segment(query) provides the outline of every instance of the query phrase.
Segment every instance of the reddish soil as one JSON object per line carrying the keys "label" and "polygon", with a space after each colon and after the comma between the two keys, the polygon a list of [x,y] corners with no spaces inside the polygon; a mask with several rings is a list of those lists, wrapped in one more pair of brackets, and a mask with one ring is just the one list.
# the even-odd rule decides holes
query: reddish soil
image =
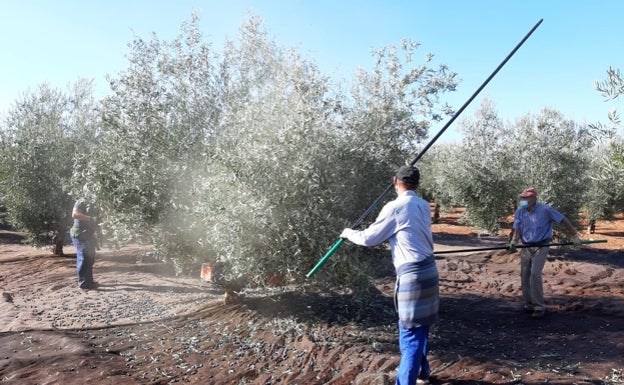
{"label": "reddish soil", "polygon": [[[75,284],[75,262],[72,247],[66,246],[67,256],[61,257],[20,244],[21,234],[0,227],[0,384],[162,384],[179,383],[202,384],[304,384],[392,384],[399,357],[395,316],[391,298],[394,278],[388,259],[383,262],[368,293],[326,293],[280,288],[263,295],[249,290],[238,304],[223,305],[221,289],[204,283],[196,277],[176,277],[168,266],[145,257],[136,262],[142,251],[134,246],[117,251],[102,249],[93,272],[101,285],[99,291],[80,291]],[[575,248],[553,248],[543,274],[548,311],[544,319],[534,319],[521,311],[518,255],[502,251],[438,254],[436,258],[441,276],[441,318],[431,331],[430,356],[435,384],[622,384],[624,375],[624,218],[611,221],[598,221],[595,234],[585,234],[583,238],[605,239],[609,241]],[[437,250],[504,245],[507,237],[480,236],[471,228],[457,224],[459,210],[447,214],[433,227]]]}

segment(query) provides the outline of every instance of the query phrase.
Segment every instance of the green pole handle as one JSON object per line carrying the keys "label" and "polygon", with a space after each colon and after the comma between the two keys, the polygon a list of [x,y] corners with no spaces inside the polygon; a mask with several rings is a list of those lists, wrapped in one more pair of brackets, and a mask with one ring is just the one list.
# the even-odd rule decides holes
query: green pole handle
{"label": "green pole handle", "polygon": [[331,256],[341,245],[344,241],[344,239],[340,238],[330,249],[319,261],[314,267],[306,276],[306,278],[309,278],[317,272],[322,266]]}

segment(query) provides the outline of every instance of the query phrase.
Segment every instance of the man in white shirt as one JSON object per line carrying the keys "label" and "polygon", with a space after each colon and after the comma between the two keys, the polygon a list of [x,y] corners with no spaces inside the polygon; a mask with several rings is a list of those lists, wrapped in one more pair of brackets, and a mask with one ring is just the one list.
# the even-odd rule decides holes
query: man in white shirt
{"label": "man in white shirt", "polygon": [[433,253],[433,239],[431,229],[431,213],[429,203],[416,195],[415,191],[419,184],[420,175],[418,169],[412,166],[401,166],[393,180],[397,198],[384,206],[374,223],[366,229],[361,231],[345,228],[340,237],[362,246],[374,246],[387,240],[390,244],[393,261],[397,274],[395,289],[395,304],[399,317],[399,340],[402,358],[398,370],[396,385],[413,385],[419,380],[428,380],[430,373],[429,363],[426,356],[427,351],[429,328],[438,318],[439,300],[439,276]]}

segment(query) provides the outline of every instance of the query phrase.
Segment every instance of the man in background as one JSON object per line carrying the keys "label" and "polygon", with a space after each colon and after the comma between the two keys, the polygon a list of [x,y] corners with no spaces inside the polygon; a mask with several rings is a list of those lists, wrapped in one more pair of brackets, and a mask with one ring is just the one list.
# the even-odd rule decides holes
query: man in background
{"label": "man in background", "polygon": [[78,285],[81,289],[86,290],[98,289],[98,285],[93,278],[93,266],[95,261],[97,242],[96,236],[97,228],[97,210],[93,203],[94,197],[92,191],[86,184],[83,189],[83,196],[76,201],[72,211],[72,217],[74,221],[73,227],[70,230],[71,239],[76,249],[77,257],[76,264],[78,279]]}
{"label": "man in background", "polygon": [[528,247],[522,248],[520,252],[521,270],[521,283],[524,302],[524,310],[532,314],[533,318],[542,318],[545,314],[546,308],[543,291],[542,273],[549,251],[549,246],[543,246],[550,244],[553,236],[552,222],[564,224],[575,244],[580,244],[580,239],[577,230],[565,216],[549,205],[537,202],[537,192],[535,188],[527,188],[522,193],[519,207],[515,213],[513,225],[514,234],[508,249],[513,252],[519,242]]}

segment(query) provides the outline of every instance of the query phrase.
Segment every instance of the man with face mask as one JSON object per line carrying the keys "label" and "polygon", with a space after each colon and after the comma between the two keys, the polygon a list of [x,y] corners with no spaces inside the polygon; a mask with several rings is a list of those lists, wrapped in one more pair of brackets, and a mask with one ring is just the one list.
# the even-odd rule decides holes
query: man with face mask
{"label": "man with face mask", "polygon": [[516,210],[513,225],[514,234],[508,249],[513,252],[519,242],[528,247],[522,248],[520,252],[521,268],[521,282],[523,297],[525,302],[524,309],[532,314],[533,318],[541,318],[545,315],[546,309],[543,292],[542,272],[550,247],[542,245],[551,243],[553,222],[564,224],[570,235],[573,242],[577,245],[581,243],[577,230],[565,216],[549,205],[537,202],[537,192],[535,188],[527,188],[521,194],[520,207]]}

